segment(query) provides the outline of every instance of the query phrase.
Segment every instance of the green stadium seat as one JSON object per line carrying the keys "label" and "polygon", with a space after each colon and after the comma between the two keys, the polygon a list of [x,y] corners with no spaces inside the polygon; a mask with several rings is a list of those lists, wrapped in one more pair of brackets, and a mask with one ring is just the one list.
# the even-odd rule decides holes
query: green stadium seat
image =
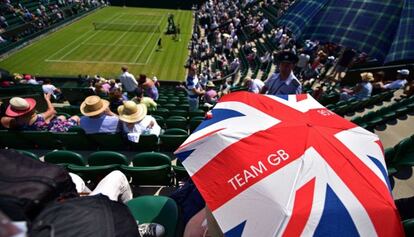
{"label": "green stadium seat", "polygon": [[185,118],[188,117],[188,111],[186,110],[182,110],[177,109],[173,110],[170,110],[170,115],[173,116],[181,116]]}
{"label": "green stadium seat", "polygon": [[154,117],[158,124],[161,128],[165,128],[165,121],[164,117],[157,115],[151,115]]}
{"label": "green stadium seat", "polygon": [[61,142],[55,138],[51,132],[45,131],[22,131],[21,134],[24,139],[30,141],[33,145],[34,143],[34,148],[45,149],[60,149],[62,146]]}
{"label": "green stadium seat", "polygon": [[143,135],[141,134],[139,139],[139,143],[129,142],[128,141],[130,149],[136,151],[154,151],[158,150],[158,140],[159,140],[157,136],[153,134],[149,134]]}
{"label": "green stadium seat", "polygon": [[134,167],[123,165],[121,167],[122,171],[127,177],[132,178],[132,184],[137,185],[155,185],[170,186],[172,178],[171,171],[171,165],[150,166],[142,167]]}
{"label": "green stadium seat", "polygon": [[412,219],[408,219],[403,221],[403,225],[405,234],[405,236],[414,236],[414,218]]}
{"label": "green stadium seat", "polygon": [[188,132],[185,130],[178,128],[172,128],[168,129],[162,134],[167,135],[188,135]]}
{"label": "green stadium seat", "polygon": [[204,119],[204,117],[200,116],[194,116],[196,117],[192,117],[189,122],[190,132],[193,132],[201,123]]}
{"label": "green stadium seat", "polygon": [[44,157],[44,161],[49,163],[58,164],[66,166],[70,164],[81,166],[85,166],[86,162],[82,155],[78,153],[72,151],[60,150],[56,150],[58,151],[54,151],[47,153]]}
{"label": "green stadium seat", "polygon": [[168,109],[170,111],[176,109],[176,106],[178,105],[171,103],[170,104],[170,99],[168,104],[164,104],[163,107],[164,108]]}
{"label": "green stadium seat", "polygon": [[188,135],[171,135],[167,133],[166,135],[165,133],[160,135],[160,149],[161,151],[174,152],[188,137]]}
{"label": "green stadium seat", "polygon": [[154,152],[144,152],[136,155],[132,158],[133,167],[125,166],[121,166],[122,170],[127,176],[132,178],[132,183],[136,185],[163,185],[167,186],[171,185],[172,176],[171,171],[171,162],[170,157],[162,153]]}
{"label": "green stadium seat", "polygon": [[179,116],[170,116],[166,121],[166,125],[168,129],[171,128],[180,128],[186,130],[187,128],[187,119],[185,117]]}
{"label": "green stadium seat", "polygon": [[35,160],[39,160],[39,159],[38,155],[35,154],[31,152],[24,150],[15,150],[21,154],[31,158]]}
{"label": "green stadium seat", "polygon": [[190,111],[189,114],[190,118],[193,117],[199,116],[204,117],[206,112],[204,110],[198,109],[200,110]]}
{"label": "green stadium seat", "polygon": [[189,104],[188,103],[186,104],[178,104],[176,107],[177,110],[183,110],[188,112],[189,108]]}
{"label": "green stadium seat", "polygon": [[89,134],[86,136],[98,146],[99,150],[128,150],[128,143],[126,142],[126,138],[124,138],[123,134],[119,133],[98,133],[94,134]]}
{"label": "green stadium seat", "polygon": [[68,150],[93,150],[97,149],[97,145],[87,137],[84,133],[72,132],[54,132],[53,135],[56,139],[60,141],[62,148]]}
{"label": "green stadium seat", "polygon": [[157,110],[151,112],[152,115],[157,115],[163,117],[164,119],[168,118],[169,114],[169,110],[165,108],[157,108]]}
{"label": "green stadium seat", "polygon": [[21,134],[23,132],[18,131],[6,130],[0,130],[0,141],[1,147],[5,148],[5,147],[9,148],[22,149],[29,149],[34,148],[34,144],[33,144],[28,140],[24,138]]}
{"label": "green stadium seat", "polygon": [[93,153],[89,155],[87,159],[90,166],[99,166],[116,164],[123,165],[129,165],[129,162],[126,156],[120,153],[111,151],[99,151]]}
{"label": "green stadium seat", "polygon": [[67,169],[71,172],[76,174],[80,176],[85,182],[90,181],[96,184],[108,174],[113,171],[116,170],[120,170],[120,168],[119,164],[106,165],[98,166],[85,166],[71,165],[71,164],[67,166]]}
{"label": "green stadium seat", "polygon": [[133,166],[140,166],[138,167],[145,166],[156,166],[160,165],[171,164],[171,160],[169,156],[165,154],[157,152],[142,152],[133,156],[132,161]]}
{"label": "green stadium seat", "polygon": [[189,177],[189,175],[185,168],[183,166],[181,162],[177,159],[176,163],[177,164],[172,166],[174,174],[175,185],[178,186],[179,186],[179,182],[181,182],[186,181]]}
{"label": "green stadium seat", "polygon": [[61,88],[62,93],[65,99],[72,105],[80,105],[84,100],[87,97],[94,94],[93,90],[90,88],[78,87],[75,87],[71,88]]}
{"label": "green stadium seat", "polygon": [[164,237],[175,237],[178,220],[178,209],[177,205],[174,200],[168,197],[162,196],[141,196],[128,201],[126,204],[130,210],[135,219],[141,223],[156,223],[160,224],[164,227],[166,232]]}

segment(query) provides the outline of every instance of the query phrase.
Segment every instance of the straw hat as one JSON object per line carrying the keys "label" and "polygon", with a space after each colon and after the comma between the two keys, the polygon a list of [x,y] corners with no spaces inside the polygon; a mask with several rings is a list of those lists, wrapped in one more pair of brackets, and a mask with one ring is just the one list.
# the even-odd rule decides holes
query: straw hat
{"label": "straw hat", "polygon": [[24,115],[30,112],[34,109],[36,105],[36,101],[32,98],[26,98],[14,97],[10,99],[9,104],[9,105],[6,110],[6,115],[10,117],[16,117]]}
{"label": "straw hat", "polygon": [[81,105],[80,108],[81,113],[86,116],[95,116],[100,114],[105,111],[108,107],[109,105],[109,101],[102,99],[98,96],[88,96]]}
{"label": "straw hat", "polygon": [[118,111],[119,117],[120,120],[129,123],[135,123],[142,120],[146,115],[147,113],[147,107],[143,104],[136,104],[135,102],[131,101],[125,101],[122,105],[118,107]]}
{"label": "straw hat", "polygon": [[360,74],[361,75],[362,81],[374,81],[374,78],[372,73],[368,72],[365,72]]}
{"label": "straw hat", "polygon": [[205,86],[208,87],[215,87],[215,85],[212,81],[208,81],[207,85]]}

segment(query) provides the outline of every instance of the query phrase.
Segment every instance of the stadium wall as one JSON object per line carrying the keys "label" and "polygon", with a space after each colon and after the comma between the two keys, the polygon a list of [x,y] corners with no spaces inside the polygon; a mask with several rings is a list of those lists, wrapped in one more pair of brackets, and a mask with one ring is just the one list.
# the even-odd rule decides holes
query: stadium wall
{"label": "stadium wall", "polygon": [[167,0],[169,1],[161,0],[109,0],[110,4],[114,6],[120,6],[137,7],[156,8],[177,9],[183,9],[190,10],[195,5],[199,5],[206,0]]}

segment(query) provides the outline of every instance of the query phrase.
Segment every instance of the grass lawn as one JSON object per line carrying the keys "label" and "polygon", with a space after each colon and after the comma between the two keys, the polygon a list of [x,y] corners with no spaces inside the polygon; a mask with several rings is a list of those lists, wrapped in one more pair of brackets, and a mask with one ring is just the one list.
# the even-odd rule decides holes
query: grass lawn
{"label": "grass lawn", "polygon": [[[168,80],[179,81],[184,80],[184,64],[188,54],[187,46],[190,38],[193,22],[191,11],[163,9],[130,8],[114,7],[105,7],[57,31],[17,52],[0,62],[0,67],[15,73],[28,73],[33,75],[52,76],[76,76],[80,74],[99,75],[107,78],[119,76],[121,65],[127,65],[130,72],[136,75],[143,73],[149,76],[155,75],[161,80]],[[165,35],[169,13],[174,14],[175,24],[180,24],[181,32],[181,41],[174,40],[172,35]],[[157,42],[161,37],[162,43],[162,49],[157,51]],[[94,22],[98,26],[97,30],[94,26]]]}

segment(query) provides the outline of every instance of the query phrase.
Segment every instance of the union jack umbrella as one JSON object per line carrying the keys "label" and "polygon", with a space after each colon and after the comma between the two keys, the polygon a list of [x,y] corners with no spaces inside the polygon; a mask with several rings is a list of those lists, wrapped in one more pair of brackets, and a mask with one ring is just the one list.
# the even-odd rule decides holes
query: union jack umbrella
{"label": "union jack umbrella", "polygon": [[404,236],[398,212],[392,198],[385,165],[382,145],[376,135],[348,121],[326,109],[309,95],[267,96],[244,92],[236,92],[223,97],[212,111],[212,118],[203,121],[195,131],[178,149],[174,154],[180,159],[211,210],[225,236],[385,236]]}

